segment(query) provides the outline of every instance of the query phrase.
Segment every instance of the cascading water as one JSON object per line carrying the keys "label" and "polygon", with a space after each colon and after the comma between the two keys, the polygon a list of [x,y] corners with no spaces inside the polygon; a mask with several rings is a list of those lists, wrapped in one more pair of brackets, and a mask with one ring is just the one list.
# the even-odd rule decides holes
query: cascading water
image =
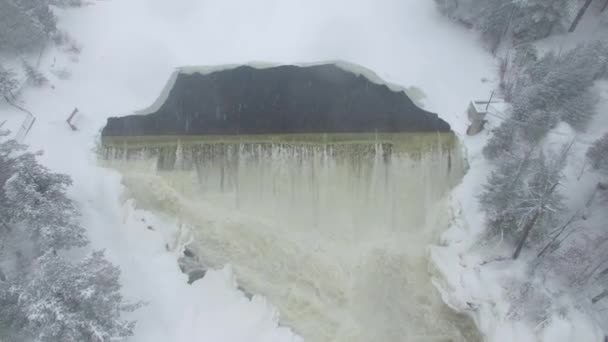
{"label": "cascading water", "polygon": [[382,134],[312,134],[233,136],[133,137],[106,138],[104,142],[104,161],[122,172],[124,182],[139,206],[175,216],[189,229],[191,240],[189,246],[207,267],[220,267],[228,263],[232,265],[241,286],[249,292],[263,294],[279,309],[283,323],[291,327],[308,341],[472,341],[479,340],[469,320],[452,313],[441,301],[429,280],[427,248],[446,227],[448,218],[447,194],[463,175],[463,164],[456,139],[452,133],[386,133]]}

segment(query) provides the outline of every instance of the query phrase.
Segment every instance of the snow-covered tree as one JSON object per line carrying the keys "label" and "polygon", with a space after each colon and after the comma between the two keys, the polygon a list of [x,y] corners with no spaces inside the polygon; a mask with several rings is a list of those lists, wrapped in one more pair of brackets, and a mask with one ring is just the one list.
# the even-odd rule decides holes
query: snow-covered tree
{"label": "snow-covered tree", "polygon": [[65,342],[121,340],[133,334],[134,322],[120,320],[121,311],[135,310],[136,306],[124,304],[120,292],[119,269],[105,259],[102,252],[94,252],[86,258],[75,264],[67,262],[55,253],[50,252],[37,259],[35,268],[39,270],[26,285],[18,289],[18,305],[24,318],[24,330],[37,341],[48,342],[65,341]]}
{"label": "snow-covered tree", "polygon": [[599,100],[599,97],[594,88],[589,88],[586,92],[581,93],[563,100],[560,107],[555,109],[555,115],[560,119],[579,131],[584,131],[588,125],[596,111],[596,106]]}
{"label": "snow-covered tree", "polygon": [[495,233],[501,235],[505,232],[510,233],[517,229],[522,225],[518,223],[518,205],[523,202],[525,181],[523,174],[529,162],[529,157],[521,160],[509,160],[499,165],[489,176],[479,199],[483,210],[485,211],[489,226]]}
{"label": "snow-covered tree", "polygon": [[68,176],[51,172],[36,160],[37,154],[27,152],[24,146],[6,138],[7,132],[0,132],[0,340],[15,341],[107,341],[123,339],[132,334],[134,323],[120,319],[122,312],[132,310],[137,306],[125,304],[120,294],[119,269],[105,259],[102,252],[93,252],[86,258],[69,262],[62,256],[67,249],[86,246],[87,242],[84,230],[76,221],[78,210],[66,194],[66,188],[72,183]]}
{"label": "snow-covered tree", "polygon": [[59,7],[78,7],[82,6],[85,2],[82,0],[50,0],[49,2],[53,5]]}
{"label": "snow-covered tree", "polygon": [[44,84],[48,83],[48,79],[39,71],[33,66],[29,63],[23,59],[22,63],[22,67],[26,75],[28,84],[37,87],[43,86]]}
{"label": "snow-covered tree", "polygon": [[505,39],[510,40],[517,44],[529,42],[546,37],[556,31],[564,31],[573,17],[572,3],[568,0],[436,0],[439,10],[451,18],[477,29],[490,50],[495,51]]}
{"label": "snow-covered tree", "polygon": [[512,94],[513,88],[517,86],[517,83],[523,81],[525,75],[524,71],[527,65],[530,65],[537,62],[539,57],[536,49],[533,44],[521,44],[514,49],[514,51],[501,59],[500,89],[505,100],[510,102],[512,99]]}
{"label": "snow-covered tree", "polygon": [[517,0],[512,2],[518,7],[517,16],[513,18],[513,37],[516,42],[528,42],[549,36],[553,31],[557,30],[564,31],[572,14],[571,4],[571,0]]}
{"label": "snow-covered tree", "polygon": [[27,52],[42,46],[51,35],[57,30],[56,25],[56,19],[46,0],[0,0],[0,50],[6,53]]}
{"label": "snow-covered tree", "polygon": [[13,92],[18,88],[18,82],[16,81],[14,72],[10,71],[11,70],[5,69],[0,63],[0,97],[12,97]]}
{"label": "snow-covered tree", "polygon": [[81,247],[87,244],[84,229],[75,222],[78,212],[72,201],[67,197],[66,187],[72,184],[69,176],[50,172],[47,168],[37,162],[36,154],[28,152],[21,153],[16,156],[11,155],[16,152],[10,148],[23,149],[12,142],[1,143],[0,151],[5,151],[4,155],[0,152],[0,163],[4,164],[8,172],[1,177],[0,202],[2,206],[1,212],[7,225],[19,226],[26,231],[38,251],[43,252],[50,249],[60,250],[75,247]]}
{"label": "snow-covered tree", "polygon": [[494,130],[494,134],[484,149],[486,158],[493,159],[516,148],[514,141],[520,138],[527,141],[529,145],[534,145],[562,120],[580,131],[584,130],[594,114],[598,97],[593,87],[594,83],[598,78],[605,77],[608,63],[608,45],[599,42],[578,47],[560,55],[550,52],[539,58],[535,57],[535,50],[527,48],[521,52],[517,50],[510,75],[506,79],[508,84],[503,85],[511,102],[510,118]]}
{"label": "snow-covered tree", "polygon": [[608,132],[599,139],[589,148],[587,152],[587,156],[591,164],[594,169],[599,171],[608,177]]}
{"label": "snow-covered tree", "polygon": [[[605,75],[608,53],[608,48],[603,42],[587,45],[581,45],[558,56],[553,53],[549,53],[536,61],[524,67],[524,71],[513,86],[512,97],[513,116],[516,120],[542,126],[547,130],[551,129],[558,121],[565,121],[578,130],[583,130],[594,113],[597,96],[592,89],[595,80]],[[532,139],[542,137],[543,133],[537,136],[531,135]]]}
{"label": "snow-covered tree", "polygon": [[517,247],[513,257],[516,259],[530,236],[536,240],[546,234],[548,228],[553,227],[557,222],[563,199],[557,188],[562,177],[562,173],[569,147],[565,147],[561,153],[547,157],[542,151],[536,152],[533,147],[519,159],[512,158],[503,160],[491,174],[484,186],[484,190],[480,196],[480,201],[482,209],[486,214],[489,226],[494,233],[509,238],[516,240]]}
{"label": "snow-covered tree", "polygon": [[518,136],[521,129],[521,123],[514,120],[505,120],[496,128],[491,132],[493,133],[492,137],[484,147],[483,152],[484,156],[489,160],[506,159],[517,159],[524,152],[521,150],[524,146],[517,141],[521,140]]}
{"label": "snow-covered tree", "polygon": [[503,39],[509,32],[513,20],[518,14],[518,7],[512,1],[494,0],[478,2],[478,6],[480,6],[481,10],[477,16],[476,27],[481,33],[483,39],[492,52],[496,51]]}
{"label": "snow-covered tree", "polygon": [[25,53],[33,51],[39,51],[50,38],[62,40],[65,34],[60,32],[57,27],[57,20],[52,10],[51,6],[65,7],[70,6],[80,6],[84,3],[80,0],[0,0],[0,51],[6,54],[14,54]]}

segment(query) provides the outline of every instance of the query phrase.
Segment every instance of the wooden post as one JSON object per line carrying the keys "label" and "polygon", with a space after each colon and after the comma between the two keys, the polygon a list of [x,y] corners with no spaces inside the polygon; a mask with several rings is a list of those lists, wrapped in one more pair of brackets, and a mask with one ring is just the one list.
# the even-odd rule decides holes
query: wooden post
{"label": "wooden post", "polygon": [[605,289],[603,292],[596,296],[592,298],[592,304],[594,304],[601,300],[605,297],[608,296],[608,289]]}
{"label": "wooden post", "polygon": [[29,126],[25,132],[24,135],[24,139],[25,137],[25,135],[26,137],[34,124],[36,120],[36,117],[32,116],[32,119]]}
{"label": "wooden post", "polygon": [[77,129],[72,123],[71,121],[78,111],[78,110],[76,107],[66,121],[70,127],[73,131],[76,131]]}
{"label": "wooden post", "polygon": [[581,19],[592,2],[594,0],[586,0],[585,4],[581,7],[569,29],[568,32],[574,32],[578,24]]}
{"label": "wooden post", "polygon": [[488,100],[485,110],[486,114],[488,110],[488,109],[494,94],[494,89],[491,93],[490,99]]}

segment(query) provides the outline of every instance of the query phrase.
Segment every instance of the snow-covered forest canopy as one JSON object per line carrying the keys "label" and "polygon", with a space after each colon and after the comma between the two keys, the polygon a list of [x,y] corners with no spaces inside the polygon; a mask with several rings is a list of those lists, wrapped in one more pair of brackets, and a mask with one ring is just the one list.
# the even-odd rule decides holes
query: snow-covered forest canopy
{"label": "snow-covered forest canopy", "polygon": [[[41,57],[44,50],[49,44],[63,45],[68,49],[75,51],[79,49],[78,45],[68,34],[57,27],[57,19],[51,7],[82,6],[81,0],[2,0],[0,4],[0,53],[9,59],[16,59],[21,61],[21,68],[19,72],[24,74],[28,85],[40,86],[46,82],[46,78],[38,71],[38,67],[23,57],[31,55]],[[17,70],[13,70],[0,63],[0,95],[7,101],[15,97],[21,85],[18,79]]]}
{"label": "snow-covered forest canopy", "polygon": [[577,1],[561,0],[457,0],[436,0],[439,10],[451,18],[455,19],[462,23],[479,31],[487,47],[494,52],[505,39],[515,44],[531,42],[547,37],[554,33],[564,32],[571,24],[578,5]]}
{"label": "snow-covered forest canopy", "polygon": [[[574,298],[575,308],[597,318],[605,329],[608,324],[604,301],[608,294],[608,280],[606,215],[607,195],[606,191],[607,127],[597,126],[605,115],[606,99],[599,94],[607,88],[608,46],[605,1],[516,0],[510,1],[436,0],[439,10],[450,18],[478,32],[484,45],[496,56],[498,85],[495,96],[508,104],[503,112],[490,113],[491,135],[482,150],[491,170],[478,197],[486,226],[479,238],[478,250],[507,244],[510,254],[489,253],[483,264],[501,264],[505,291],[512,304],[506,317],[525,317],[542,326],[556,316],[567,317],[569,310],[562,300],[566,297]],[[515,275],[518,263],[507,260],[523,258],[525,278]]]}
{"label": "snow-covered forest canopy", "polygon": [[[471,167],[454,197],[467,203],[451,225],[468,220],[470,235],[448,231],[438,242],[449,256],[433,260],[441,274],[433,279],[448,306],[472,317],[484,341],[603,341],[608,325],[608,0],[435,0],[432,5],[421,5],[422,0],[343,3],[334,7],[322,1],[308,7],[264,2],[262,9],[237,1],[204,5],[188,0],[179,3],[98,1],[66,0],[0,0],[0,342],[39,341],[299,341],[292,331],[278,325],[278,312],[263,297],[244,295],[229,269],[200,271],[195,284],[180,273],[177,258],[193,252],[182,245],[182,224],[135,207],[115,173],[101,172],[93,160],[100,126],[107,116],[130,111],[152,100],[172,68],[189,64],[218,64],[264,59],[289,63],[344,58],[367,64],[403,84],[418,82],[429,97],[425,104],[449,122],[464,144]],[[483,133],[468,138],[460,128],[465,104],[493,91],[492,98],[505,109],[489,111]],[[31,115],[35,107],[40,127],[30,144],[54,153],[53,158],[24,146],[24,135],[15,135],[14,113]],[[86,103],[82,132],[65,119],[77,103]],[[262,23],[254,17],[266,15],[269,6],[285,17]],[[365,31],[346,32],[370,18],[374,20]],[[242,19],[247,25],[234,23],[235,8],[244,8]],[[189,45],[198,38],[205,41],[202,51]],[[412,56],[411,38],[421,55]],[[71,81],[71,68],[81,77]],[[327,14],[328,21],[310,22]],[[415,17],[428,18],[419,27]],[[398,26],[411,20],[414,26]],[[79,57],[88,48],[91,55]],[[100,92],[109,96],[99,101]]]}
{"label": "snow-covered forest canopy", "polygon": [[[27,147],[10,138],[10,132],[0,128],[0,341],[106,341],[122,339],[132,335],[135,322],[122,319],[121,312],[136,310],[140,303],[125,303],[120,292],[120,269],[105,259],[103,251],[91,251],[85,230],[79,222],[79,208],[66,192],[72,181],[68,175],[53,172],[36,160],[42,152],[29,152]],[[79,1],[1,0],[0,5],[0,52],[11,61],[27,54],[41,54],[48,44],[75,44],[66,33],[59,31],[51,6],[79,6]],[[24,110],[16,104],[19,88],[23,86],[40,86],[46,83],[46,78],[36,67],[22,59],[20,72],[26,77],[22,85],[15,71],[0,65],[0,94],[5,102]]]}

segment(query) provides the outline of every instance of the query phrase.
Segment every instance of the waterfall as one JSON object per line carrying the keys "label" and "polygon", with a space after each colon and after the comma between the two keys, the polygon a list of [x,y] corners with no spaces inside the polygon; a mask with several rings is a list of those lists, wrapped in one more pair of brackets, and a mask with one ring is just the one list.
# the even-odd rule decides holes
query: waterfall
{"label": "waterfall", "polygon": [[447,309],[431,286],[426,245],[434,242],[448,224],[447,197],[451,188],[460,181],[465,169],[456,137],[450,133],[372,133],[368,134],[305,134],[283,135],[149,137],[106,138],[103,147],[103,161],[123,173],[123,181],[140,206],[176,217],[189,228],[192,240],[189,248],[196,252],[206,267],[219,267],[231,263],[240,284],[247,291],[264,295],[280,310],[282,321],[310,341],[477,341],[471,323]]}

